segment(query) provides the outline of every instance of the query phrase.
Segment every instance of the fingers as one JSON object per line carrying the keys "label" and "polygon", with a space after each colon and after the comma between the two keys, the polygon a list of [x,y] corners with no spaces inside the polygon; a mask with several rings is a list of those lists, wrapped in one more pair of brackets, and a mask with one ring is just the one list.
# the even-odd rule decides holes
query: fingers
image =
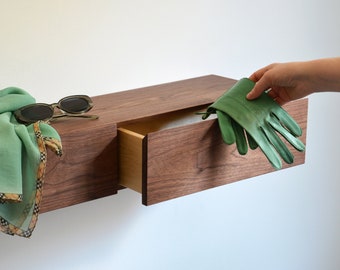
{"label": "fingers", "polygon": [[268,70],[272,69],[276,64],[272,64],[267,66],[266,66],[258,70],[252,74],[249,78],[251,80],[255,82],[258,82]]}
{"label": "fingers", "polygon": [[248,99],[250,100],[258,98],[261,94],[263,92],[271,87],[270,82],[265,75],[275,64],[272,64],[270,65],[258,70],[252,74],[249,78],[251,80],[255,82],[256,83],[253,89],[248,93],[247,98]]}
{"label": "fingers", "polygon": [[277,103],[282,106],[283,105],[286,103],[287,103],[287,101],[283,99],[275,89],[272,89],[267,92],[269,97],[270,97]]}
{"label": "fingers", "polygon": [[265,72],[264,68],[259,70],[258,70],[249,76],[249,79],[253,81],[254,82],[258,82],[261,78]]}
{"label": "fingers", "polygon": [[250,100],[258,98],[265,90],[268,90],[271,86],[268,80],[263,76],[257,81],[253,89],[248,93],[246,97]]}

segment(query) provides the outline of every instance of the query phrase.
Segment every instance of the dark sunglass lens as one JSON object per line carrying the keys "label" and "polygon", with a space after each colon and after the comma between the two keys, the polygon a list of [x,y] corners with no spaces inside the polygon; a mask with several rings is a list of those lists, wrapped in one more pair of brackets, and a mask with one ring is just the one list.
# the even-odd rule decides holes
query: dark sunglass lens
{"label": "dark sunglass lens", "polygon": [[79,97],[69,97],[60,101],[60,109],[62,109],[64,111],[71,113],[81,113],[86,112],[91,108],[89,102],[85,98]]}
{"label": "dark sunglass lens", "polygon": [[41,120],[45,120],[50,119],[53,115],[53,110],[50,106],[46,105],[32,105],[32,106],[25,108],[21,110],[21,114],[25,119],[30,120],[33,122]]}

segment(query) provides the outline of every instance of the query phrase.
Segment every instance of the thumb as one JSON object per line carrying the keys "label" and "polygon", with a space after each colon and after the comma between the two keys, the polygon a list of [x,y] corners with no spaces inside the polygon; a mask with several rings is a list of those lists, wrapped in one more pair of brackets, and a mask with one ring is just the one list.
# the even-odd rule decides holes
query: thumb
{"label": "thumb", "polygon": [[255,85],[252,90],[248,93],[246,97],[248,100],[252,100],[257,98],[266,90],[270,88],[270,86],[262,77]]}

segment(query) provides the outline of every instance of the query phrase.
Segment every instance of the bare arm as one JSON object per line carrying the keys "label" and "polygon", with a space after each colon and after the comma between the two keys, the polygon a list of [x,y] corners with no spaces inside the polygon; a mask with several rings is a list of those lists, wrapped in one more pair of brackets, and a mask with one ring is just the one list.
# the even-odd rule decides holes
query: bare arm
{"label": "bare arm", "polygon": [[296,62],[272,64],[261,69],[252,74],[250,77],[256,84],[252,91],[247,96],[248,99],[256,99],[262,92],[270,89],[269,95],[280,104],[283,104],[293,100],[301,98],[313,93],[318,92],[335,91],[340,92],[340,57],[335,58],[328,58],[302,62]]}

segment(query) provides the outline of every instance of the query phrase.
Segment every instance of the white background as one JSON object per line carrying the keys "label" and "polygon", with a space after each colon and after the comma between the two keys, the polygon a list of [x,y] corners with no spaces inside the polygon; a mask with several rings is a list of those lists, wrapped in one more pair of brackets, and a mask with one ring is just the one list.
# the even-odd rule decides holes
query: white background
{"label": "white background", "polygon": [[[340,93],[310,95],[306,158],[305,165],[242,181],[148,207],[141,206],[141,195],[125,189],[117,195],[40,215],[39,221],[31,240],[0,234],[0,269],[125,269],[185,269],[340,270],[340,176],[339,117]],[[37,0],[0,0],[0,89],[10,86],[18,86],[30,92],[40,102],[54,102],[69,94],[87,94],[91,96],[212,74],[238,79],[249,75],[257,69],[272,62],[303,60],[340,55],[340,2],[336,0],[256,0],[139,0],[57,0],[53,1]]]}

